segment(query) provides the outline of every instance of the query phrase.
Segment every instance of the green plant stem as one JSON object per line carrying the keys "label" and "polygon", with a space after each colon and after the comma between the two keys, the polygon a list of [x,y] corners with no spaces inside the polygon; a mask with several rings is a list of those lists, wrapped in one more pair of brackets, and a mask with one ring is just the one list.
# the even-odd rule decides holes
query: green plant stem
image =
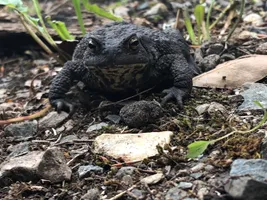
{"label": "green plant stem", "polygon": [[212,0],[211,4],[208,10],[206,21],[206,25],[205,29],[206,27],[207,38],[205,39],[209,40],[210,38],[210,33],[209,29],[210,25],[210,18],[213,7],[215,3],[215,0]]}
{"label": "green plant stem", "polygon": [[237,20],[232,28],[229,33],[227,37],[225,42],[229,41],[229,40],[231,37],[233,33],[237,27],[239,23],[240,22],[243,15],[245,4],[245,0],[241,0],[241,4],[240,13]]}
{"label": "green plant stem", "polygon": [[184,19],[186,28],[191,40],[193,44],[197,44],[197,43],[194,31],[192,25],[191,21],[190,20],[189,13],[188,15],[188,10],[185,8],[183,11]]}
{"label": "green plant stem", "polygon": [[83,20],[81,12],[81,9],[80,0],[72,0],[72,2],[74,6],[76,15],[78,19],[78,22],[80,26],[83,36],[84,35],[86,34],[86,30],[85,29]]}
{"label": "green plant stem", "polygon": [[22,17],[24,16],[19,14],[19,18],[21,22],[25,28],[35,41],[45,50],[48,54],[49,55],[55,58],[59,63],[63,64],[61,60],[57,58],[53,52],[49,49],[50,48],[46,46],[48,45],[45,45],[42,41],[29,26],[26,24],[25,19],[26,18]]}
{"label": "green plant stem", "polygon": [[53,41],[52,37],[50,36],[44,22],[43,18],[41,14],[41,10],[38,0],[32,0],[34,5],[35,11],[40,21],[42,27],[44,31],[44,32],[49,39],[49,40]]}
{"label": "green plant stem", "polygon": [[233,3],[229,4],[220,14],[216,20],[210,25],[209,29],[212,29],[221,19],[226,13],[228,11],[232,9],[236,4],[234,1]]}
{"label": "green plant stem", "polygon": [[[63,63],[64,65],[64,62],[65,61],[67,61],[69,58],[69,56],[59,48],[53,39],[51,40],[48,38],[46,37],[48,36],[41,31],[40,30],[29,18],[22,13],[21,14],[18,10],[20,16],[21,15],[22,15],[24,20],[28,23],[43,37],[54,49],[60,53],[60,56],[64,59],[64,61],[61,60],[60,63],[61,64]],[[58,61],[59,59],[59,58],[57,59]]]}
{"label": "green plant stem", "polygon": [[[264,110],[264,115],[262,119],[258,125],[257,125],[253,128],[249,130],[243,131],[235,130],[227,134],[226,135],[214,140],[213,140],[209,142],[214,143],[230,136],[237,133],[240,134],[246,134],[251,133],[257,130],[258,129],[266,122],[267,118],[267,113],[266,108],[265,110],[261,105],[262,104],[258,104],[257,102],[257,105],[261,106],[262,109]],[[242,0],[244,1],[246,0]]]}

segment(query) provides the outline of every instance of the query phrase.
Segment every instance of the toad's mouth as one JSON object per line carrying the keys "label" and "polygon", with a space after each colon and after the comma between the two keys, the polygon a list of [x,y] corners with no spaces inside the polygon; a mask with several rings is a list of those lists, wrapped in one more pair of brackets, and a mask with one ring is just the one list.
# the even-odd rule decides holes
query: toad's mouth
{"label": "toad's mouth", "polygon": [[90,69],[97,70],[107,70],[118,69],[116,70],[120,69],[118,70],[123,69],[127,69],[127,70],[131,68],[138,69],[143,68],[148,64],[146,63],[139,63],[137,64],[125,64],[113,65],[109,65],[101,67],[95,66],[91,66],[87,67]]}

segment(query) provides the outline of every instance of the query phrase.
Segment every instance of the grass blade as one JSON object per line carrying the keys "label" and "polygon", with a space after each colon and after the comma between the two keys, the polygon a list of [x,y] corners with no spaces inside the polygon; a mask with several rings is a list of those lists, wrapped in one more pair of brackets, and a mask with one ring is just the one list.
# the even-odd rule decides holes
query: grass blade
{"label": "grass blade", "polygon": [[84,35],[86,34],[86,30],[85,29],[83,20],[81,12],[81,9],[80,0],[72,0],[73,6],[74,6],[76,15],[78,19],[78,22],[80,26],[83,36]]}
{"label": "grass blade", "polygon": [[90,12],[95,13],[95,14],[100,16],[103,17],[116,21],[121,21],[124,20],[120,17],[118,17],[109,12],[106,11],[99,7],[95,4],[90,4],[89,5],[88,0],[82,0],[84,7]]}
{"label": "grass blade", "polygon": [[193,44],[197,44],[196,38],[194,32],[191,21],[190,20],[189,14],[187,9],[185,8],[183,11],[183,12],[185,23],[186,28],[190,38]]}

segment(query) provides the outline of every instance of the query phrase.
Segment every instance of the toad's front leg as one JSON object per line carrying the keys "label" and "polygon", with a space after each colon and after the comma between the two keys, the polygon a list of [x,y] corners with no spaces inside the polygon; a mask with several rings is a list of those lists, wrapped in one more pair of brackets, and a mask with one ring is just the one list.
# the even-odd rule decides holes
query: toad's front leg
{"label": "toad's front leg", "polygon": [[65,95],[73,85],[73,81],[76,80],[81,80],[82,78],[85,74],[87,69],[83,66],[81,62],[77,61],[69,61],[64,64],[64,66],[57,76],[54,78],[50,87],[49,98],[51,105],[59,112],[63,110],[64,111],[68,111],[66,112],[73,113],[74,111],[74,106],[70,103],[65,100]]}
{"label": "toad's front leg", "polygon": [[170,100],[175,99],[180,109],[184,108],[183,107],[183,99],[187,97],[188,97],[191,92],[192,88],[192,80],[194,73],[194,72],[189,66],[187,61],[182,54],[176,54],[172,55],[167,55],[168,59],[166,60],[170,61],[171,59],[171,63],[167,67],[173,78],[173,87],[170,88],[163,91],[163,93],[166,93],[166,95],[162,100],[162,104],[164,104]]}

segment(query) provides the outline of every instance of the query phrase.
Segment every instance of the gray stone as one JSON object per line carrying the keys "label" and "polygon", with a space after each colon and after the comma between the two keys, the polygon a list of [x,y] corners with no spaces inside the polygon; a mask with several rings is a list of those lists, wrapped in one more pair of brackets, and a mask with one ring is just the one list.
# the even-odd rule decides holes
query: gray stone
{"label": "gray stone", "polygon": [[43,153],[42,159],[38,165],[37,170],[36,170],[38,175],[44,179],[50,180],[53,183],[60,182],[66,180],[70,180],[72,172],[72,170],[68,167],[63,153],[59,148],[53,147],[48,149]]}
{"label": "gray stone", "polygon": [[6,136],[13,137],[14,137],[15,140],[27,140],[33,136],[37,131],[37,121],[35,120],[33,121],[28,121],[20,123],[15,124],[11,124],[6,127],[5,127],[4,131]]}
{"label": "gray stone", "polygon": [[246,90],[240,94],[244,97],[244,101],[238,108],[238,110],[257,110],[261,109],[259,106],[254,103],[255,100],[260,102],[263,107],[266,108],[267,108],[267,87],[265,84],[257,83],[245,83],[244,86]]}
{"label": "gray stone", "polygon": [[110,121],[111,121],[116,124],[120,124],[119,123],[121,119],[122,118],[118,115],[109,115],[104,118],[109,120]]}
{"label": "gray stone", "polygon": [[192,188],[193,184],[189,182],[180,182],[178,185],[179,188],[184,189],[188,189]]}
{"label": "gray stone", "polygon": [[65,132],[69,131],[73,128],[75,123],[74,122],[73,120],[68,120],[67,122],[60,127],[56,129],[58,132]]}
{"label": "gray stone", "polygon": [[198,65],[199,64],[203,61],[203,53],[201,48],[197,48],[195,51],[195,61]]}
{"label": "gray stone", "polygon": [[68,115],[68,113],[64,112],[58,113],[55,111],[49,113],[47,113],[49,114],[39,120],[39,126],[41,129],[48,128],[54,128],[58,126],[60,124],[65,120],[67,119]]}
{"label": "gray stone", "polygon": [[228,115],[228,111],[223,105],[216,102],[212,102],[208,104],[203,104],[196,107],[196,109],[199,115],[205,114],[206,113],[210,115],[211,116],[218,116],[223,115],[221,116],[227,117]]}
{"label": "gray stone", "polygon": [[133,189],[132,191],[131,189],[131,193],[133,193],[137,198],[138,199],[144,199],[145,197],[145,191],[137,189]]}
{"label": "gray stone", "polygon": [[88,133],[94,131],[100,130],[104,127],[108,126],[108,124],[103,122],[89,126],[86,132]]}
{"label": "gray stone", "polygon": [[234,176],[232,177],[239,176],[245,176],[247,175],[258,181],[266,181],[267,179],[267,160],[259,159],[238,159],[234,161],[231,167],[230,176]]}
{"label": "gray stone", "polygon": [[208,55],[213,54],[215,54],[220,55],[220,54],[223,50],[224,49],[224,45],[223,45],[220,43],[214,43],[216,44],[211,44],[207,50],[206,52]]}
{"label": "gray stone", "polygon": [[121,5],[122,6],[116,6],[116,8],[114,10],[114,14],[117,16],[119,16],[123,18],[129,17],[129,14],[128,14],[130,10],[130,9],[125,6]]}
{"label": "gray stone", "polygon": [[152,7],[147,11],[144,14],[145,17],[148,17],[158,15],[163,15],[163,16],[167,14],[168,12],[168,10],[165,4],[161,3],[158,3]]}
{"label": "gray stone", "polygon": [[24,143],[20,143],[15,145],[8,148],[9,152],[10,150],[11,152],[9,155],[9,157],[17,157],[28,153],[29,151],[29,144],[31,143],[27,142],[22,142]]}
{"label": "gray stone", "polygon": [[203,173],[197,172],[198,173],[194,173],[190,174],[191,177],[195,179],[198,179],[202,177],[203,175]]}
{"label": "gray stone", "polygon": [[122,177],[122,183],[127,186],[132,186],[134,181],[133,180],[131,176],[130,175],[126,175]]}
{"label": "gray stone", "polygon": [[188,196],[189,196],[187,192],[177,187],[176,187],[169,189],[165,197],[165,200],[181,200],[187,197]]}
{"label": "gray stone", "polygon": [[206,165],[208,166],[205,166],[205,171],[210,172],[211,172],[215,169],[214,166],[210,165]]}
{"label": "gray stone", "polygon": [[262,18],[259,14],[255,13],[252,13],[244,17],[244,22],[249,23],[250,23],[254,26],[258,26],[262,24],[263,22]]}
{"label": "gray stone", "polygon": [[254,200],[261,200],[266,199],[267,193],[267,185],[266,183],[255,180],[254,180],[250,177],[231,177],[226,183],[224,187],[225,191],[229,194],[235,199]]}
{"label": "gray stone", "polygon": [[159,103],[152,101],[138,101],[133,103],[132,103],[125,106],[120,110],[120,115],[122,119],[128,126],[133,127],[139,128],[140,127],[154,122],[163,115],[163,110]]}
{"label": "gray stone", "polygon": [[192,8],[192,2],[186,1],[185,3],[173,2],[174,1],[170,2],[173,8],[173,9],[177,10],[177,9]]}
{"label": "gray stone", "polygon": [[125,166],[127,167],[123,167],[119,169],[115,176],[119,178],[121,178],[126,175],[133,175],[134,171],[135,173],[136,168],[131,166]]}
{"label": "gray stone", "polygon": [[85,166],[80,166],[78,169],[79,178],[85,178],[89,176],[91,172],[92,173],[101,173],[103,172],[103,168],[98,166],[92,165],[87,165]]}
{"label": "gray stone", "polygon": [[191,168],[191,172],[194,173],[201,171],[205,166],[205,164],[203,163],[198,163],[198,164],[194,166]]}
{"label": "gray stone", "polygon": [[81,197],[81,200],[99,200],[100,198],[100,193],[98,189],[97,188],[93,188],[93,189],[88,190],[86,194]]}
{"label": "gray stone", "polygon": [[200,188],[197,193],[198,198],[200,199],[204,199],[204,198],[209,192],[208,188],[204,187],[202,188]]}
{"label": "gray stone", "polygon": [[159,182],[165,178],[164,174],[161,172],[156,173],[158,174],[151,175],[147,177],[141,179],[140,182],[145,185],[150,185],[155,184]]}
{"label": "gray stone", "polygon": [[202,70],[203,71],[205,72],[211,70],[215,68],[219,62],[220,58],[220,56],[215,54],[210,54],[212,55],[209,55],[203,58],[203,59],[199,64],[199,65]]}
{"label": "gray stone", "polygon": [[266,55],[267,53],[267,42],[260,44],[258,48],[256,49],[256,53],[261,54],[262,54]]}
{"label": "gray stone", "polygon": [[226,53],[222,55],[221,54],[220,61],[221,62],[225,62],[230,60],[234,60],[236,58],[235,55],[229,54],[230,53]]}
{"label": "gray stone", "polygon": [[58,144],[58,145],[61,144],[70,144],[74,143],[74,140],[78,140],[78,137],[75,135],[68,135],[64,137],[63,137]]}
{"label": "gray stone", "polygon": [[261,153],[260,151],[261,155],[261,158],[267,160],[267,133],[265,133],[265,136],[262,141],[261,148]]}
{"label": "gray stone", "polygon": [[72,171],[66,164],[64,156],[60,149],[53,147],[43,152],[41,151],[33,151],[23,156],[15,157],[10,158],[1,164],[0,169],[0,184],[1,186],[9,184],[13,181],[35,181],[39,179],[45,179],[50,181],[53,183],[60,182],[66,180],[70,180]]}

